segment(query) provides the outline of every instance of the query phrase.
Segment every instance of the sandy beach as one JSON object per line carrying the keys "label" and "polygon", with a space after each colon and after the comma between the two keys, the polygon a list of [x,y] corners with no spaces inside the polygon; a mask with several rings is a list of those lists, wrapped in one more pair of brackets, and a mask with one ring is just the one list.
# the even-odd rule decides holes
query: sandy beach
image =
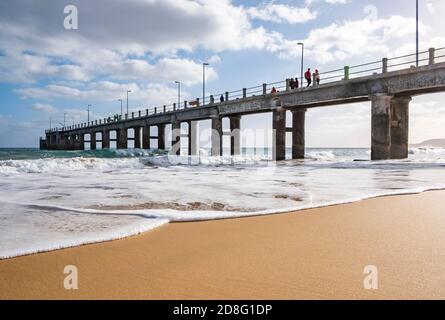
{"label": "sandy beach", "polygon": [[[445,299],[445,216],[444,205],[445,190],[415,195],[378,198],[350,204],[270,216],[214,221],[169,224],[153,231],[121,240],[83,246],[0,261],[0,299],[245,299]],[[65,265],[75,265],[79,271],[79,290],[65,290],[63,286]],[[364,267],[372,264],[378,268],[378,290],[364,290]]]}

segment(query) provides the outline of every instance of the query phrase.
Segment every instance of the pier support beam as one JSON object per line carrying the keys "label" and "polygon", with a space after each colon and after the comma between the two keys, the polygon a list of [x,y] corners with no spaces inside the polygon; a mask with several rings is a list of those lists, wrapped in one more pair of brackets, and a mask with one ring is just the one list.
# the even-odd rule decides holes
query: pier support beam
{"label": "pier support beam", "polygon": [[148,125],[143,127],[143,144],[142,148],[145,149],[150,149],[150,141],[151,137],[150,130],[150,125],[149,127]]}
{"label": "pier support beam", "polygon": [[141,127],[134,127],[134,148],[139,149],[143,148],[142,147],[141,140]]}
{"label": "pier support beam", "polygon": [[292,159],[305,159],[305,121],[306,109],[298,109],[296,110],[292,110]]}
{"label": "pier support beam", "polygon": [[180,155],[181,133],[181,122],[179,121],[175,121],[171,123],[172,130],[171,137],[172,137],[170,154],[175,155]]}
{"label": "pier support beam", "polygon": [[90,149],[92,150],[96,150],[97,146],[96,148],[96,132],[91,132],[90,135]]}
{"label": "pier support beam", "polygon": [[127,149],[128,147],[128,135],[127,130],[126,128],[123,128],[116,130],[116,132],[117,138],[116,136],[117,144],[117,149]]}
{"label": "pier support beam", "polygon": [[223,141],[222,118],[218,116],[216,116],[212,118],[212,123],[211,144],[211,156],[222,156],[223,152]]}
{"label": "pier support beam", "polygon": [[273,141],[272,156],[273,160],[278,161],[282,161],[286,159],[286,142],[285,144],[286,138],[286,114],[285,110],[275,110],[272,115],[273,121]]}
{"label": "pier support beam", "polygon": [[231,155],[233,156],[237,156],[241,154],[241,139],[240,124],[241,116],[230,116],[230,129],[231,137],[230,135],[231,145]]}
{"label": "pier support beam", "polygon": [[158,149],[161,150],[165,150],[165,124],[162,124],[158,125]]}
{"label": "pier support beam", "polygon": [[391,159],[404,159],[408,158],[408,146],[409,124],[409,104],[413,98],[409,97],[396,97],[392,99],[391,106],[391,119],[392,117],[391,126]]}
{"label": "pier support beam", "polygon": [[188,124],[188,154],[191,156],[197,156],[199,153],[199,145],[198,126],[199,122],[197,121],[189,121]]}
{"label": "pier support beam", "polygon": [[372,103],[372,108],[371,133],[372,137],[371,150],[371,160],[386,160],[391,158],[391,104],[392,96],[386,95],[375,95],[371,97]]}
{"label": "pier support beam", "polygon": [[109,149],[110,147],[110,135],[108,130],[105,130],[101,132],[102,145],[102,149]]}

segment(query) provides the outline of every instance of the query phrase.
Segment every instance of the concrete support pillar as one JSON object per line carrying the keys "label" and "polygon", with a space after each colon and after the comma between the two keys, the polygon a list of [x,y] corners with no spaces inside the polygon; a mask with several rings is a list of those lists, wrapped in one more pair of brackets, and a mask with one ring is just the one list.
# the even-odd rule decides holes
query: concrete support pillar
{"label": "concrete support pillar", "polygon": [[211,144],[211,155],[214,156],[222,156],[223,152],[223,141],[222,118],[218,116],[217,116],[213,118],[212,119],[212,123]]}
{"label": "concrete support pillar", "polygon": [[141,139],[141,127],[135,127],[134,130],[134,148],[140,149],[142,148]]}
{"label": "concrete support pillar", "polygon": [[292,111],[292,159],[305,159],[305,119],[306,109],[298,109]]}
{"label": "concrete support pillar", "polygon": [[150,126],[144,126],[143,129],[143,149],[150,149],[150,138],[151,140]]}
{"label": "concrete support pillar", "polygon": [[173,121],[171,125],[171,131],[172,129],[171,136],[172,140],[171,141],[171,147],[170,154],[175,155],[180,155],[181,126],[181,122],[179,121]]}
{"label": "concrete support pillar", "polygon": [[110,147],[110,135],[108,130],[103,130],[101,136],[102,134],[101,140],[102,138],[102,149],[109,149]]}
{"label": "concrete support pillar", "polygon": [[70,135],[69,136],[69,142],[67,142],[67,149],[70,150],[76,150],[76,143],[77,139],[76,138],[76,134],[72,134]]}
{"label": "concrete support pillar", "polygon": [[117,149],[127,149],[128,147],[128,137],[127,128],[121,128],[116,131],[117,138],[116,136],[117,142]]}
{"label": "concrete support pillar", "polygon": [[84,144],[84,135],[83,133],[78,135],[78,139],[77,150],[83,150],[85,149]]}
{"label": "concrete support pillar", "polygon": [[285,160],[286,156],[286,114],[285,110],[281,111],[275,110],[273,113],[273,141],[272,156],[273,160],[278,161]]}
{"label": "concrete support pillar", "polygon": [[372,110],[371,133],[372,137],[371,150],[371,160],[383,160],[390,159],[391,155],[391,104],[392,96],[386,95],[376,95],[371,97],[372,103]]}
{"label": "concrete support pillar", "polygon": [[95,132],[91,132],[90,135],[90,149],[92,150],[96,150],[96,134]]}
{"label": "concrete support pillar", "polygon": [[412,99],[411,97],[397,97],[392,99],[391,104],[391,119],[392,117],[391,126],[391,159],[404,159],[408,158],[408,146],[409,124],[409,104]]}
{"label": "concrete support pillar", "polygon": [[188,124],[188,152],[190,156],[195,156],[199,155],[199,141],[198,128],[199,122],[197,121],[189,121]]}
{"label": "concrete support pillar", "polygon": [[237,156],[241,154],[241,139],[240,124],[241,116],[230,116],[230,121],[231,141],[231,155],[233,156]]}
{"label": "concrete support pillar", "polygon": [[165,148],[165,124],[161,124],[159,125],[158,126],[158,149],[160,150],[164,150]]}

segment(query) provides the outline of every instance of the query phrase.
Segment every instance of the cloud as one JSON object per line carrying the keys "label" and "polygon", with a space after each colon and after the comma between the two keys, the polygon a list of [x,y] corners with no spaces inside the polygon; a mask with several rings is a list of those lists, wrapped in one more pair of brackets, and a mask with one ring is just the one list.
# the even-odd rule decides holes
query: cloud
{"label": "cloud", "polygon": [[35,103],[30,108],[34,110],[43,112],[48,113],[52,113],[56,112],[56,108],[49,104]]}
{"label": "cloud", "polygon": [[[139,108],[145,108],[157,105],[167,104],[177,99],[177,90],[160,84],[139,84],[135,83],[123,84],[110,81],[100,81],[98,82],[93,82],[83,85],[74,84],[70,85],[50,84],[46,86],[37,88],[32,87],[16,89],[15,92],[19,94],[24,98],[30,98],[44,100],[49,100],[62,98],[83,101],[99,101],[108,102],[123,98],[124,93],[131,89],[130,100],[134,106],[135,102]],[[183,96],[188,96],[187,92],[183,90]]]}
{"label": "cloud", "polygon": [[[414,35],[415,31],[415,22],[414,18],[408,18],[400,16],[390,16],[392,17],[373,20],[368,18],[357,20],[351,20],[333,23],[325,27],[314,29],[310,32],[306,39],[301,40],[305,45],[307,56],[311,59],[322,64],[334,61],[349,60],[356,57],[366,58],[367,57],[371,58],[377,55],[384,56],[397,49],[396,45],[404,42],[408,36]],[[273,34],[267,49],[272,52],[276,53],[283,58],[293,58],[298,56],[299,52],[296,40],[287,40],[280,34]],[[426,26],[421,25],[421,31],[424,35],[429,29]]]}
{"label": "cloud", "polygon": [[317,18],[317,12],[312,12],[309,8],[305,7],[299,7],[282,4],[277,4],[273,2],[269,3],[264,3],[257,7],[250,7],[246,8],[246,12],[250,18],[279,23],[286,22],[292,24],[304,23]]}

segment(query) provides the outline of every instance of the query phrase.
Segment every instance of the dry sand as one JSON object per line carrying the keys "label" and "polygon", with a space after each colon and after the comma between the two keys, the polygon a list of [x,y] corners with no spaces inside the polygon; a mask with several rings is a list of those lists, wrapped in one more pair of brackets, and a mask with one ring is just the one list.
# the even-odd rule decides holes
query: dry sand
{"label": "dry sand", "polygon": [[[83,298],[168,299],[372,299],[445,298],[445,192],[439,191],[416,195],[379,198],[350,204],[286,214],[230,220],[171,224],[141,235],[121,240],[89,245],[0,261],[0,298],[78,299]],[[79,271],[79,289],[68,291],[63,288],[64,265],[76,265]],[[365,290],[363,269],[368,265],[375,265],[378,269],[379,290]]]}

